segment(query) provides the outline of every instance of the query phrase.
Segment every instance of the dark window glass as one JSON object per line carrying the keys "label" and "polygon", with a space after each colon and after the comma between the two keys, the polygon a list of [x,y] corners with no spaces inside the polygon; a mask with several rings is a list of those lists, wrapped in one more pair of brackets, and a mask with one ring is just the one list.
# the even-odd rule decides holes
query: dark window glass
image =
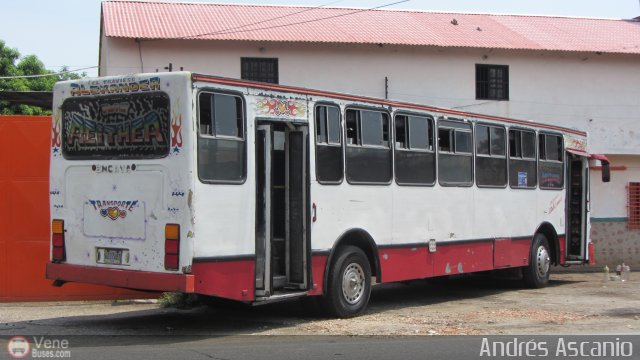
{"label": "dark window glass", "polygon": [[278,58],[241,58],[241,79],[261,82],[278,84]]}
{"label": "dark window glass", "polygon": [[563,188],[564,184],[563,148],[563,141],[562,136],[546,134],[540,134],[539,136],[540,160],[538,166],[540,189],[559,189]]}
{"label": "dark window glass", "polygon": [[490,155],[489,136],[489,127],[483,126],[476,126],[476,153],[483,155]]}
{"label": "dark window glass", "polygon": [[509,81],[508,66],[502,65],[490,65],[476,64],[476,99],[491,100],[509,100]]}
{"label": "dark window glass", "polygon": [[537,167],[535,149],[535,133],[531,131],[512,129],[509,132],[509,185],[513,188],[526,188],[528,189],[535,188],[537,184]]}
{"label": "dark window glass", "polygon": [[438,131],[438,146],[440,152],[453,152],[453,136],[455,129],[441,128]]}
{"label": "dark window glass", "polygon": [[504,128],[494,127],[490,127],[491,149],[491,156],[506,156],[505,130]]}
{"label": "dark window glass", "polygon": [[392,165],[391,150],[389,146],[389,119],[387,114],[379,111],[352,109],[347,109],[345,115],[345,124],[347,135],[346,162],[347,180],[351,183],[378,183],[385,184],[391,181],[392,174]]}
{"label": "dark window glass", "polygon": [[242,182],[246,174],[246,148],[244,138],[244,116],[242,99],[237,96],[204,92],[199,95],[199,128],[198,149],[198,169],[199,177],[202,181],[236,183]]}
{"label": "dark window glass", "polygon": [[475,158],[476,183],[478,186],[501,187],[506,186],[507,180],[507,167],[505,129],[500,127],[483,125],[477,125],[475,130],[476,132],[476,160]]}
{"label": "dark window glass", "polygon": [[456,153],[464,153],[471,154],[472,150],[472,139],[471,132],[465,131],[455,130],[455,145]]}
{"label": "dark window glass", "polygon": [[62,153],[66,159],[129,159],[160,158],[169,154],[170,144],[170,103],[169,98],[165,93],[157,92],[91,97],[70,98],[65,100],[62,106]]}
{"label": "dark window glass", "polygon": [[339,108],[331,106],[332,107],[327,107],[327,129],[329,133],[328,139],[330,144],[336,144],[340,145],[342,142],[341,135],[340,112]]}
{"label": "dark window glass", "polygon": [[439,181],[442,185],[449,186],[470,186],[473,182],[473,172],[472,139],[471,124],[460,121],[445,120],[443,119],[438,122],[438,146],[439,150],[438,155],[438,165]]}
{"label": "dark window glass", "polygon": [[396,149],[408,149],[409,147],[407,132],[408,132],[407,120],[407,116],[396,116],[395,121],[395,133]]}
{"label": "dark window glass", "polygon": [[430,119],[422,117],[412,116],[409,123],[409,129],[410,149],[431,150],[432,148],[432,131],[430,127]]}
{"label": "dark window glass", "polygon": [[521,131],[522,137],[522,157],[529,159],[536,159],[535,148],[536,148],[535,143],[535,133],[531,131]]}
{"label": "dark window glass", "polygon": [[378,112],[368,111],[361,111],[361,127],[362,145],[384,146],[383,131],[383,114]]}
{"label": "dark window glass", "polygon": [[395,163],[395,176],[397,184],[406,185],[431,185],[435,183],[435,155],[433,152],[433,121],[431,117],[399,115],[395,117],[396,140]]}
{"label": "dark window glass", "polygon": [[316,174],[317,178],[320,183],[341,183],[343,176],[343,159],[341,142],[340,119],[340,113],[339,108],[332,106],[323,106],[316,106],[315,116],[316,128]]}

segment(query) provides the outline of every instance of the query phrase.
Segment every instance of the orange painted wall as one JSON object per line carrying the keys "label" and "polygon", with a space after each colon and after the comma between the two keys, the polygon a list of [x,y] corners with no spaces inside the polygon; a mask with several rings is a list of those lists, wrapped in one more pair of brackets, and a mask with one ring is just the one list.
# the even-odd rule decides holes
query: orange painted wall
{"label": "orange painted wall", "polygon": [[135,298],[146,298],[158,295],[106,287],[80,284],[68,284],[58,288],[51,286],[51,280],[45,279],[45,265],[49,259],[49,187],[48,183],[49,169],[49,154],[51,150],[51,118],[47,116],[0,116],[0,136],[2,143],[0,150],[0,302],[23,301],[72,300]]}

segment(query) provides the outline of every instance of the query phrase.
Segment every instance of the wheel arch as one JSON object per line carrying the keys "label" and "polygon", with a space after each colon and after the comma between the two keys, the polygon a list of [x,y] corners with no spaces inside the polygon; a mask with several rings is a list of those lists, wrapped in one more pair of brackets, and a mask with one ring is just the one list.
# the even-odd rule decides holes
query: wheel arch
{"label": "wheel arch", "polygon": [[560,250],[559,237],[554,227],[551,223],[547,222],[543,222],[537,229],[534,236],[538,234],[543,234],[547,238],[550,249],[549,248],[552,264],[556,265],[560,264]]}
{"label": "wheel arch", "polygon": [[333,260],[338,253],[341,247],[350,245],[360,248],[366,255],[371,267],[371,273],[375,276],[377,281],[379,282],[381,278],[381,269],[379,259],[377,246],[371,235],[365,230],[358,228],[354,228],[346,231],[334,242],[328,257],[324,272],[323,291],[326,294],[326,287],[328,283],[328,279],[331,265]]}

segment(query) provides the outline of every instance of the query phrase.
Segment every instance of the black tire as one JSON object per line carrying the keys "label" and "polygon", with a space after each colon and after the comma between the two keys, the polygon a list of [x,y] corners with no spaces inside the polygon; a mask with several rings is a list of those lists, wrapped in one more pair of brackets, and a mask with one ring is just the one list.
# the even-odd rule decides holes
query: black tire
{"label": "black tire", "polygon": [[530,252],[529,265],[523,269],[523,280],[526,287],[533,288],[541,288],[546,286],[549,282],[550,264],[550,256],[548,240],[544,234],[539,233],[534,236]]}
{"label": "black tire", "polygon": [[325,293],[322,300],[324,310],[327,315],[332,317],[347,318],[355,316],[363,312],[368,304],[371,290],[371,270],[369,262],[364,252],[359,248],[352,246],[346,246],[336,250],[338,251],[331,263],[329,271],[328,281]]}

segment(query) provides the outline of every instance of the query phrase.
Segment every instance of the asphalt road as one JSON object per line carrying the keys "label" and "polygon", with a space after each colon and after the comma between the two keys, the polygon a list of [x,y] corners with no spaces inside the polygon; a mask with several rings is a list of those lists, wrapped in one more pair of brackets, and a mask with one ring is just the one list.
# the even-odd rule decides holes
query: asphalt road
{"label": "asphalt road", "polygon": [[[187,309],[163,308],[151,301],[18,303],[0,305],[0,359],[8,358],[7,341],[15,336],[24,336],[40,359],[63,355],[73,359],[265,359],[427,359],[526,358],[517,356],[480,356],[483,340],[509,342],[547,341],[549,352],[544,358],[587,358],[567,351],[566,356],[555,357],[555,342],[569,334],[578,335],[592,343],[600,341],[621,342],[632,341],[633,347],[631,355],[589,356],[589,359],[623,358],[640,359],[640,277],[635,277],[629,282],[604,282],[600,273],[585,274],[556,274],[549,287],[542,289],[523,289],[517,281],[499,280],[486,277],[456,279],[442,283],[421,281],[383,285],[375,288],[368,310],[362,316],[352,319],[328,319],[313,315],[298,301],[254,307],[241,306],[195,307]],[[42,339],[53,341],[68,341],[68,348],[42,348]],[[45,353],[49,350],[68,351],[64,353]],[[480,335],[476,336],[431,336],[427,335]]]}

